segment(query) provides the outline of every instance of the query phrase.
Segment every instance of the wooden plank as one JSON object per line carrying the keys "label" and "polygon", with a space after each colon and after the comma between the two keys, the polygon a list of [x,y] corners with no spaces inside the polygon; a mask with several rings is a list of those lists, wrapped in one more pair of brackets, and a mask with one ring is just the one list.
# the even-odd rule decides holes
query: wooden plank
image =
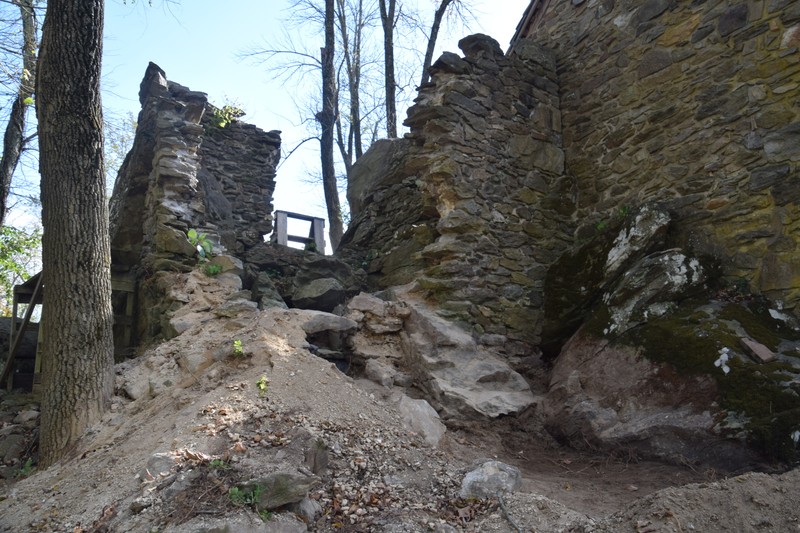
{"label": "wooden plank", "polygon": [[311,235],[314,239],[318,253],[325,254],[324,222],[325,223],[324,219],[319,218],[315,218],[312,223]]}
{"label": "wooden plank", "polygon": [[287,212],[281,211],[276,211],[276,221],[277,243],[284,246],[288,244],[287,236],[288,234],[288,227]]}
{"label": "wooden plank", "polygon": [[[23,321],[17,334],[12,340],[12,347],[10,351],[9,356],[2,374],[0,377],[0,384],[8,379],[12,369],[14,360],[21,343],[35,307],[36,303],[30,303],[27,308],[24,316]],[[39,298],[42,288],[43,276],[40,275],[37,281],[33,292],[31,301],[36,302]],[[40,326],[39,335],[41,336],[42,329]],[[37,363],[38,361],[38,347],[37,345]],[[16,321],[16,317],[13,317],[13,321]]]}

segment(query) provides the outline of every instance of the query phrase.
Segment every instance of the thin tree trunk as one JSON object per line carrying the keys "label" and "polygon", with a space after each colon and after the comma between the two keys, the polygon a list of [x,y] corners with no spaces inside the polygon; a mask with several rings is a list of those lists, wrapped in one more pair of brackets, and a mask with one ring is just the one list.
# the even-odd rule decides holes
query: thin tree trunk
{"label": "thin tree trunk", "polygon": [[13,0],[20,10],[23,30],[23,73],[16,98],[13,102],[3,139],[3,150],[0,162],[0,226],[4,223],[8,207],[8,198],[11,187],[12,178],[17,166],[25,144],[26,113],[34,91],[36,63],[37,35],[37,25],[33,5],[33,0]]}
{"label": "thin tree trunk", "polygon": [[321,159],[323,186],[330,226],[329,232],[332,250],[336,250],[341,240],[343,233],[343,225],[333,155],[334,144],[335,96],[336,84],[334,64],[334,49],[335,45],[334,34],[334,0],[325,0],[325,20],[324,24],[325,46],[322,50],[322,86],[323,107],[321,112],[318,116],[322,131],[321,140]]}
{"label": "thin tree trunk", "polygon": [[421,86],[428,82],[430,76],[429,72],[431,65],[439,30],[443,19],[447,9],[453,0],[441,0],[441,2],[435,13],[433,22],[424,60],[422,76],[420,86]]}
{"label": "thin tree trunk", "polygon": [[103,0],[49,0],[45,19],[37,80],[37,108],[39,131],[42,212],[43,227],[42,256],[44,282],[43,335],[43,388],[40,439],[40,464],[46,468],[66,455],[89,426],[100,420],[113,390],[113,356],[109,237],[103,166],[103,123],[100,96],[100,82],[103,24]]}
{"label": "thin tree trunk", "polygon": [[363,154],[360,107],[361,55],[361,48],[363,28],[363,0],[358,0],[353,27],[352,42],[348,31],[347,8],[346,0],[337,0],[337,13],[348,84],[349,106],[349,125],[347,151],[342,154],[351,167],[354,160],[359,159]]}
{"label": "thin tree trunk", "polygon": [[388,0],[379,0],[380,14],[384,35],[384,57],[385,89],[386,129],[388,138],[397,138],[396,87],[394,57],[394,43],[393,34],[395,23],[396,0]]}

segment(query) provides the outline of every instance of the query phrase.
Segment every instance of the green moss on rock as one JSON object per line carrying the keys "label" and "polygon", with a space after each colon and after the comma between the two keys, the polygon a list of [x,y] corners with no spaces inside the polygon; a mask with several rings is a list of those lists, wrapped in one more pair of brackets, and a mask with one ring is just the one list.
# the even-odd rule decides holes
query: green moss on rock
{"label": "green moss on rock", "polygon": [[[800,385],[795,378],[800,372],[800,360],[795,353],[780,354],[779,359],[768,363],[756,364],[743,354],[739,346],[740,333],[737,328],[742,328],[747,334],[775,351],[787,337],[795,339],[798,333],[772,318],[759,301],[738,303],[720,302],[701,306],[698,302],[686,303],[672,313],[630,330],[614,341],[640,348],[643,356],[652,361],[672,366],[679,374],[687,376],[708,375],[714,379],[718,388],[720,408],[743,416],[749,442],[769,459],[792,462],[798,459],[797,446],[791,438],[792,432],[800,429]],[[730,371],[726,373],[714,364],[724,347],[732,357],[728,363]]]}

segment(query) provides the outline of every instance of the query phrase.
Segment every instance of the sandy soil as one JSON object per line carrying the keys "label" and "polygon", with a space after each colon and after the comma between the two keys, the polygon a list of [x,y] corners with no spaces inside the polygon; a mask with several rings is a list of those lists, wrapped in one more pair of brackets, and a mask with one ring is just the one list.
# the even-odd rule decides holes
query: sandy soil
{"label": "sandy soil", "polygon": [[[560,448],[543,430],[535,430],[535,410],[524,414],[524,424],[517,418],[452,424],[440,446],[432,448],[404,426],[396,410],[392,391],[342,374],[333,365],[309,353],[301,325],[309,316],[301,310],[247,311],[233,317],[216,318],[210,311],[224,299],[211,287],[193,287],[192,299],[202,298],[197,324],[181,335],[118,367],[118,392],[106,417],[84,436],[74,454],[55,466],[21,480],[7,480],[0,490],[0,532],[54,531],[76,533],[94,531],[387,531],[576,532],[800,531],[800,470],[779,474],[750,473],[728,478],[717,472],[636,460],[631,457],[592,456]],[[231,500],[230,489],[275,471],[316,473],[308,490],[310,511],[288,506],[259,518],[252,505]],[[523,481],[518,491],[485,501],[459,499],[458,494],[464,475],[486,458],[495,458],[521,469]],[[134,401],[123,393],[136,380],[147,380],[149,391]],[[226,352],[233,339],[240,339],[247,355],[241,358]],[[269,381],[265,393],[257,385],[263,375]]]}

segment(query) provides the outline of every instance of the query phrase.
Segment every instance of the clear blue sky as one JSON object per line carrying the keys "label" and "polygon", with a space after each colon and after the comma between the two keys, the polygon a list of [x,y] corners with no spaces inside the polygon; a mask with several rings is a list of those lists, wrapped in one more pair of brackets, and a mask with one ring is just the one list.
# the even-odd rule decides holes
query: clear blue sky
{"label": "clear blue sky", "polygon": [[[291,97],[300,90],[294,84],[277,80],[263,65],[241,58],[241,54],[258,47],[281,34],[289,0],[184,0],[179,3],[165,3],[161,0],[155,0],[151,8],[145,0],[139,0],[133,5],[124,5],[121,0],[108,0],[106,10],[103,75],[106,114],[123,115],[128,112],[139,113],[138,87],[149,61],[156,62],[166,73],[169,80],[209,94],[210,100],[218,106],[234,100],[248,113],[244,119],[266,130],[281,130],[285,150],[308,135],[298,123],[300,119]],[[497,39],[505,50],[529,0],[466,0],[472,6],[475,19],[468,29],[458,28],[441,35],[435,58],[444,50],[458,52],[456,41],[470,33],[486,33]],[[318,167],[316,147],[311,147],[295,155],[279,169],[274,203],[276,208],[325,217],[321,187],[306,183],[306,170]],[[438,0],[417,0],[420,8],[432,15]],[[405,118],[405,111],[400,111],[400,119]]]}

